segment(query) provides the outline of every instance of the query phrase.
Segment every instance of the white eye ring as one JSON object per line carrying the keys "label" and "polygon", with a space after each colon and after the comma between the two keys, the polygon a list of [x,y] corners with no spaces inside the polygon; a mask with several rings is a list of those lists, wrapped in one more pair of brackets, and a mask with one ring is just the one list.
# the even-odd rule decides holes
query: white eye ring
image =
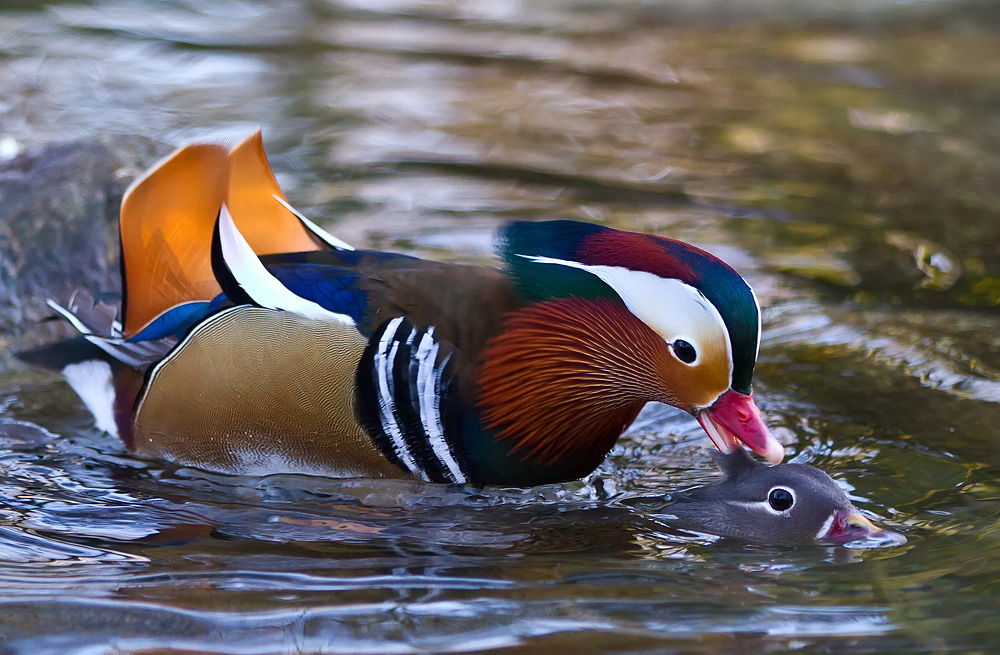
{"label": "white eye ring", "polygon": [[[776,486],[769,489],[765,505],[766,509],[773,514],[785,516],[794,507],[797,499],[794,490],[784,486]],[[790,502],[784,507],[780,508],[775,506],[775,503],[782,504],[788,501],[783,497],[786,493],[790,498]],[[778,492],[784,492],[784,494],[777,493]]]}

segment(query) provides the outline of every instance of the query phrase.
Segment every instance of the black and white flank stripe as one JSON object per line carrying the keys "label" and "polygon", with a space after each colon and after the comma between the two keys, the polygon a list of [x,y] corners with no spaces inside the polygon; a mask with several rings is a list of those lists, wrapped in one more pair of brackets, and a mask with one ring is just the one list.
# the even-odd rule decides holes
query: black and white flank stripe
{"label": "black and white flank stripe", "polygon": [[458,407],[451,400],[451,346],[434,340],[434,328],[417,329],[401,316],[385,323],[371,338],[358,370],[359,413],[366,428],[380,450],[393,463],[426,481],[435,482],[465,483],[469,479],[466,462],[458,439]]}

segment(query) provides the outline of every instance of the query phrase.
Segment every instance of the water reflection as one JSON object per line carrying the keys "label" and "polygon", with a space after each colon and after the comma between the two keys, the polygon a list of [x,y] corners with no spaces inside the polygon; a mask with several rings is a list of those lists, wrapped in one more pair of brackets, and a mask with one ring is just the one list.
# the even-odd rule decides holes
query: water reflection
{"label": "water reflection", "polygon": [[[874,561],[847,549],[827,546],[761,547],[680,531],[658,517],[660,507],[632,491],[614,491],[620,483],[627,488],[628,466],[643,467],[641,436],[615,456],[619,466],[607,465],[589,481],[524,490],[487,490],[396,481],[338,480],[291,475],[246,478],[157,465],[120,467],[118,444],[82,429],[91,451],[75,445],[53,449],[63,438],[53,434],[4,468],[11,528],[0,530],[4,545],[0,586],[18,591],[3,607],[16,621],[8,626],[7,639],[25,652],[56,652],[70,644],[96,646],[113,633],[120,647],[139,648],[145,639],[180,649],[215,645],[219,652],[328,647],[348,639],[358,652],[418,652],[460,636],[463,649],[473,651],[481,644],[523,645],[545,636],[608,631],[649,639],[651,635],[732,635],[752,627],[776,637],[886,634],[896,629],[887,610],[860,605],[794,606],[785,588],[797,577],[826,576],[825,565],[865,565]],[[33,564],[58,561],[61,570],[11,568],[26,534]],[[696,439],[659,451],[665,462],[678,451],[695,461],[704,456]],[[682,484],[686,472],[677,469],[651,485]],[[638,427],[658,425],[665,409],[652,408]],[[55,620],[62,627],[59,635],[41,637]],[[78,408],[62,420],[71,425],[85,414]],[[687,473],[693,483],[706,474],[696,469]]]}
{"label": "water reflection", "polygon": [[508,218],[570,217],[683,238],[719,254],[749,276],[767,310],[756,397],[793,458],[831,471],[863,511],[908,534],[905,548],[856,550],[820,545],[764,547],[682,531],[668,521],[669,490],[711,482],[715,475],[696,422],[665,407],[649,407],[601,469],[587,481],[528,490],[486,490],[298,476],[234,478],[136,460],[94,429],[75,396],[53,379],[17,369],[0,374],[0,582],[5,648],[18,653],[204,651],[234,653],[344,650],[359,652],[587,651],[784,652],[794,649],[855,653],[982,650],[996,611],[998,489],[1000,222],[996,9],[969,3],[869,3],[859,9],[805,1],[774,15],[770,3],[411,2],[200,3],[160,0],[119,3],[0,4],[0,152],[109,133],[140,134],[171,142],[262,125],[273,163],[292,201],[348,242],[461,261],[486,261],[495,225]]}

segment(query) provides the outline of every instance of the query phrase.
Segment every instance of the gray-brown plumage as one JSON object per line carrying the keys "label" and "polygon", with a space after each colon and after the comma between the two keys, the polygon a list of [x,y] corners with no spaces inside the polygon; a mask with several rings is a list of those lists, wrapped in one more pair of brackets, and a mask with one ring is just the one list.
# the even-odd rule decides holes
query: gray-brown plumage
{"label": "gray-brown plumage", "polygon": [[801,464],[784,464],[768,466],[756,461],[741,449],[730,454],[712,453],[724,476],[722,481],[675,495],[675,502],[666,509],[688,525],[705,532],[765,543],[813,540],[823,540],[838,543],[865,540],[898,544],[907,541],[902,535],[875,526],[857,510],[834,480],[817,468]]}

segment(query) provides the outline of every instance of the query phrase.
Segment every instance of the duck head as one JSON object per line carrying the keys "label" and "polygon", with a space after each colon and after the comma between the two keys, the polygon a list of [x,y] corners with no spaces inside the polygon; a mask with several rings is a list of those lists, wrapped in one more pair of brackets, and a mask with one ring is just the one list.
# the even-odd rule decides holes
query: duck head
{"label": "duck head", "polygon": [[859,512],[832,478],[817,468],[801,464],[764,465],[739,449],[729,454],[712,453],[725,478],[721,481],[677,495],[669,511],[684,522],[710,533],[764,543],[817,540],[840,544],[863,540],[895,545],[906,543],[903,535],[878,527]]}
{"label": "duck head", "polygon": [[[482,400],[488,418],[512,434],[529,434],[538,426],[562,420],[568,433],[584,434],[597,425],[616,438],[646,401],[660,401],[695,415],[719,451],[730,454],[744,445],[773,463],[781,462],[785,450],[766,426],[752,396],[752,381],[761,335],[760,307],[751,288],[735,270],[709,253],[681,241],[571,221],[510,224],[501,234],[500,251],[525,309],[510,317],[492,350],[487,353]],[[581,407],[606,408],[605,414],[588,416],[576,410]],[[509,384],[509,380],[539,380],[537,388]]]}

